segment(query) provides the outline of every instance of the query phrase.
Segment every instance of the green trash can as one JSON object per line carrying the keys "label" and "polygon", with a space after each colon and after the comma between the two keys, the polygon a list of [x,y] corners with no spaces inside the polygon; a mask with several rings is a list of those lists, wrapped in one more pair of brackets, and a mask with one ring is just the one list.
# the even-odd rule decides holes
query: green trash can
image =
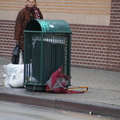
{"label": "green trash can", "polygon": [[[71,33],[72,33],[69,26],[66,21],[62,20],[41,20],[35,19],[37,20],[33,20],[28,23],[25,30],[24,31],[24,85],[26,86],[26,90],[39,91],[45,91],[46,87],[46,83],[49,79],[53,72],[55,72],[59,67],[63,66],[63,71],[65,75],[70,75],[70,71],[71,51]],[[70,86],[70,83],[67,85]]]}

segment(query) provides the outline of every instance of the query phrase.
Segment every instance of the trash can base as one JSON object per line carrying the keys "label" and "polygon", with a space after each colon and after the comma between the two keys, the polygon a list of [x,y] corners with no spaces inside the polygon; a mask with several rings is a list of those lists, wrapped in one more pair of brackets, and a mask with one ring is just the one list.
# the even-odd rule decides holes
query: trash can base
{"label": "trash can base", "polygon": [[25,85],[26,91],[33,91],[46,92],[46,86],[36,85]]}

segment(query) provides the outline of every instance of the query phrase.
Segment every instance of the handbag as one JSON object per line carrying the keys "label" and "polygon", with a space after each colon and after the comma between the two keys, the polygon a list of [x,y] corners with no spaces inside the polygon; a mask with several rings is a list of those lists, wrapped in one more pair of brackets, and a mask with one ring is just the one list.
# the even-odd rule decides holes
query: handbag
{"label": "handbag", "polygon": [[12,55],[12,59],[11,57],[12,64],[18,64],[19,62],[20,49],[20,46],[18,42],[17,41],[16,45],[13,50]]}

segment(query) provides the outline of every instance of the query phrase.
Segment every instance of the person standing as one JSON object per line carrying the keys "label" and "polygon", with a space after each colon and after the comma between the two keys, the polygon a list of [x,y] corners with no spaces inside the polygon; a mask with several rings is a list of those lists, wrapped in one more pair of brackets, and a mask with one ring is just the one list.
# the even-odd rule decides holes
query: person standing
{"label": "person standing", "polygon": [[27,24],[30,20],[37,19],[43,19],[43,16],[40,10],[37,6],[37,4],[36,0],[27,0],[27,3],[23,9],[19,11],[19,12],[16,19],[15,25],[15,29],[14,38],[20,45],[20,50],[21,48],[23,55],[24,53],[24,29],[25,29]]}

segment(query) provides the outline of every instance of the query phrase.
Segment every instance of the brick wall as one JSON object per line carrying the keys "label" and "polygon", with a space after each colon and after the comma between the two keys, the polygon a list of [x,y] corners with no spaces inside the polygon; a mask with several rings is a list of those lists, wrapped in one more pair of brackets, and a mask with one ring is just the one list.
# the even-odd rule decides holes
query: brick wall
{"label": "brick wall", "polygon": [[[71,30],[73,31],[72,35],[71,54],[71,65],[76,67],[80,67],[98,69],[102,69],[109,70],[120,71],[120,25],[120,1],[116,0],[112,0],[111,8],[110,25],[100,25],[82,24],[78,24],[70,23]],[[10,58],[11,56],[12,51],[13,47],[15,44],[15,42],[13,38],[15,21],[13,20],[0,20],[0,56],[7,57],[5,58]]]}
{"label": "brick wall", "polygon": [[15,45],[14,35],[14,31],[15,21],[5,20],[0,20],[0,56],[7,58],[11,58],[12,50]]}
{"label": "brick wall", "polygon": [[72,50],[71,59],[72,66],[89,68],[100,69],[111,70],[120,71],[120,6],[120,1],[116,0],[112,0],[111,11],[110,24],[109,26],[99,25],[89,25],[79,24],[81,25],[75,24],[71,24],[71,28],[73,32],[72,37]]}

